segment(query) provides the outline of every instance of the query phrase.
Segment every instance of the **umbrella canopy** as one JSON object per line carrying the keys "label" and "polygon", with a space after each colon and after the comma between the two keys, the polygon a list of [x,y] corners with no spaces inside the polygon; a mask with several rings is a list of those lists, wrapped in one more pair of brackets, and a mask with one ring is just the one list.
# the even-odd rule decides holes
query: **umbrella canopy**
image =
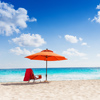
{"label": "umbrella canopy", "polygon": [[51,50],[45,49],[47,50],[42,50],[41,52],[30,55],[25,57],[25,58],[29,58],[31,60],[41,60],[46,61],[46,82],[47,80],[47,61],[55,61],[66,60],[68,59],[63,56],[59,55],[55,53]]}

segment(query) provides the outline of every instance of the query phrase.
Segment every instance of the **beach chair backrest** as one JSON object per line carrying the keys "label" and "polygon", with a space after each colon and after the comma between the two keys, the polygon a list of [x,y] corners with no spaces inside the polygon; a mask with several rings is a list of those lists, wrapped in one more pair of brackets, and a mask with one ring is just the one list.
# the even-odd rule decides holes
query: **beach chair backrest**
{"label": "beach chair backrest", "polygon": [[30,79],[34,78],[33,70],[31,68],[27,68],[29,69],[26,69],[24,80],[25,81],[29,81]]}

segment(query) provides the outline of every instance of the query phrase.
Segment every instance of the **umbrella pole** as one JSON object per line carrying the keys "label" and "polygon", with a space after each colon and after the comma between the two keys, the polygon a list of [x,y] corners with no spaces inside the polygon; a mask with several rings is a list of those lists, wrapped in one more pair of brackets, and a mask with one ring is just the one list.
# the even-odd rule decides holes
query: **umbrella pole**
{"label": "umbrella pole", "polygon": [[46,82],[47,80],[47,59],[46,61]]}

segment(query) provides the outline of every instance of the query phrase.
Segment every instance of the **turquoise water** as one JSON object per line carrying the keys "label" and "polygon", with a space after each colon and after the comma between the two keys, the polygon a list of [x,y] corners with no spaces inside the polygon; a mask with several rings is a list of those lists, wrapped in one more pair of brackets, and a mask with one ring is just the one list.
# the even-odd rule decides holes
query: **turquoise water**
{"label": "turquoise water", "polygon": [[[47,73],[48,71],[48,80],[51,81],[56,80],[54,81],[61,80],[85,80],[96,79],[100,79],[100,68],[48,68]],[[26,69],[0,69],[0,82],[22,82],[25,74]],[[45,80],[45,76],[46,70],[45,68],[32,68],[34,72],[35,75],[37,75],[41,74],[42,76],[42,80]]]}

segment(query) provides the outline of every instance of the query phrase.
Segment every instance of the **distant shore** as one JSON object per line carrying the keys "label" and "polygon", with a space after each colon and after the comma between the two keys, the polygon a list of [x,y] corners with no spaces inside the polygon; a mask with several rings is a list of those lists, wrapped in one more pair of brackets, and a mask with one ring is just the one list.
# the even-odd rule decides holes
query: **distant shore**
{"label": "distant shore", "polygon": [[12,82],[4,83],[0,83],[0,100],[100,100],[100,80],[71,80],[67,81],[50,81],[46,83],[47,82],[40,82],[36,81],[35,83],[31,82],[30,83],[26,82]]}

